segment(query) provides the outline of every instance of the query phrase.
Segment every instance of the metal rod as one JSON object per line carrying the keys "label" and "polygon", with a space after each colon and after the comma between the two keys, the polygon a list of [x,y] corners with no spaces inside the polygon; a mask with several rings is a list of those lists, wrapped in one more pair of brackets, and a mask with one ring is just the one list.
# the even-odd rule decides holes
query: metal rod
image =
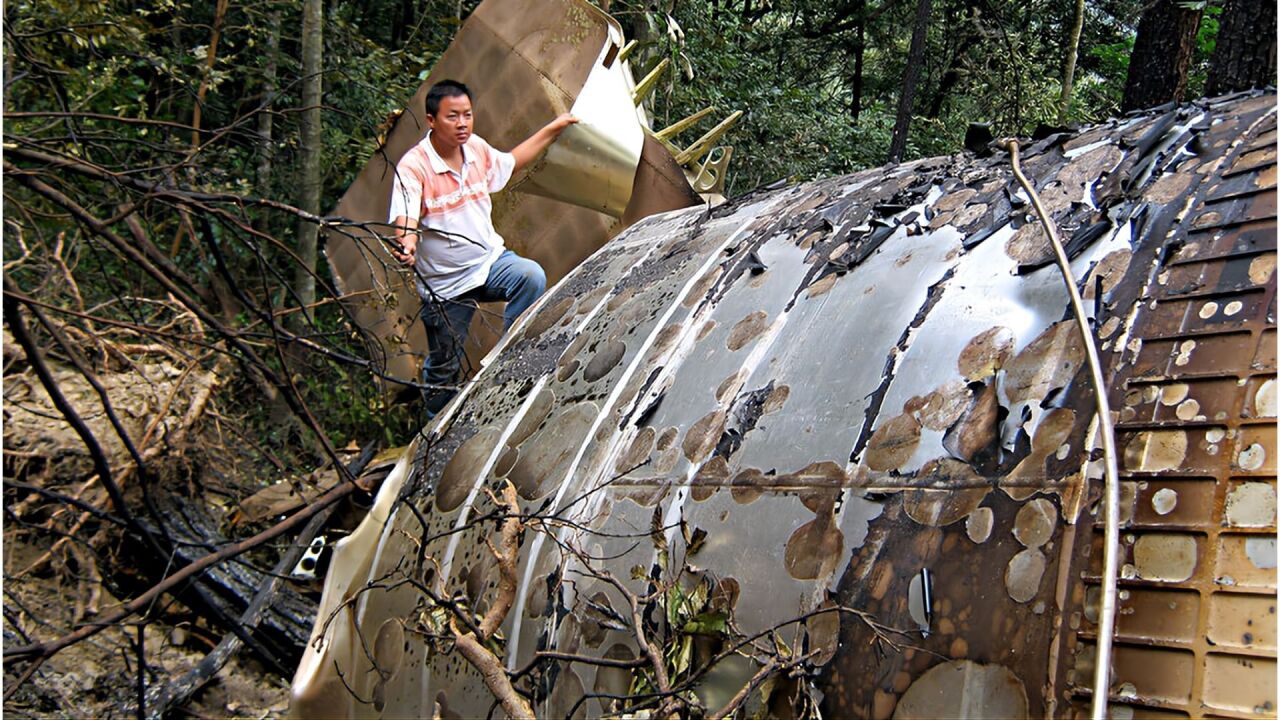
{"label": "metal rod", "polygon": [[1008,140],[1003,144],[1009,153],[1014,176],[1027,193],[1054,250],[1059,268],[1068,291],[1076,321],[1083,338],[1095,392],[1096,407],[1105,460],[1105,535],[1102,601],[1099,616],[1091,714],[1092,720],[1106,719],[1109,697],[1111,661],[1116,605],[1119,556],[1119,477],[1113,426],[1106,387],[1098,352],[1070,266],[1069,261],[1052,222],[1041,204],[1039,196],[1021,171],[1016,140]]}
{"label": "metal rod", "polygon": [[695,124],[702,119],[716,110],[716,106],[709,106],[690,115],[655,133],[656,137],[665,140],[669,140],[676,135]]}
{"label": "metal rod", "polygon": [[636,106],[641,105],[655,89],[658,81],[666,70],[670,67],[671,63],[670,58],[664,58],[638,83],[633,91],[633,101]]}
{"label": "metal rod", "polygon": [[678,154],[675,159],[678,165],[684,165],[699,158],[730,129],[734,126],[743,115],[743,111],[737,109],[713,128],[706,133],[686,149]]}
{"label": "metal rod", "polygon": [[933,611],[932,610],[932,575],[928,568],[922,568],[920,573],[921,581],[921,591],[925,618],[928,628],[925,632],[926,638],[932,628]]}
{"label": "metal rod", "polygon": [[638,46],[638,41],[633,39],[625,44],[615,59],[618,62],[626,61]]}

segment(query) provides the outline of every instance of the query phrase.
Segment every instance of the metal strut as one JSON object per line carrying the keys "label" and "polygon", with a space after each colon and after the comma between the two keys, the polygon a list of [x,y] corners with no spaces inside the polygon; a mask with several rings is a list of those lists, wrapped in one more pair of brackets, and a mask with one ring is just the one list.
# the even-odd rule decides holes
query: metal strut
{"label": "metal strut", "polygon": [[1119,477],[1113,425],[1106,386],[1096,344],[1084,311],[1084,305],[1071,270],[1068,258],[1055,229],[1036,192],[1021,170],[1018,152],[1019,146],[1015,140],[1007,140],[1002,144],[1009,153],[1013,174],[1027,194],[1049,239],[1070,298],[1075,319],[1083,339],[1095,394],[1095,401],[1105,460],[1105,536],[1102,598],[1100,607],[1091,714],[1092,720],[1105,720],[1109,697],[1112,646],[1116,608],[1119,555]]}

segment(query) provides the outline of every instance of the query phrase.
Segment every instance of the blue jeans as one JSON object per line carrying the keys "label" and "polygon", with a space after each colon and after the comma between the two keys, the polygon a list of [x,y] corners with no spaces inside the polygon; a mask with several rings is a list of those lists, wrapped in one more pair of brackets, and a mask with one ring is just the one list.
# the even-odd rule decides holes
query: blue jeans
{"label": "blue jeans", "polygon": [[478,302],[505,301],[504,332],[530,306],[541,296],[546,286],[545,274],[540,265],[506,249],[492,266],[485,284],[454,298],[425,301],[421,311],[429,345],[429,354],[422,371],[423,393],[427,418],[434,417],[457,392],[456,385],[462,381],[462,362],[465,355],[464,346]]}

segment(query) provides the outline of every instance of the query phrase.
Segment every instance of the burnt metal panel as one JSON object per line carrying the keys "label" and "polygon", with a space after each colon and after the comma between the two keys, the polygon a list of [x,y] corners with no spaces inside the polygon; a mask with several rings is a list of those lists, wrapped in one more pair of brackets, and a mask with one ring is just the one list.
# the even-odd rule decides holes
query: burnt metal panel
{"label": "burnt metal panel", "polygon": [[[1178,160],[1175,171],[1196,176],[1167,231],[1149,241],[1158,250],[1149,280],[1133,295],[1134,311],[1126,323],[1130,345],[1116,363],[1111,396],[1119,410],[1117,433],[1123,452],[1123,546],[1113,702],[1121,713],[1167,711],[1189,716],[1267,717],[1275,715],[1276,500],[1275,341],[1275,113],[1264,108],[1211,126],[1197,139],[1197,156]],[[1102,527],[1081,524],[1072,570],[1084,569],[1084,582],[1073,587],[1066,613],[1074,633],[1064,635],[1056,699],[1081,713],[1087,708],[1098,597]]]}

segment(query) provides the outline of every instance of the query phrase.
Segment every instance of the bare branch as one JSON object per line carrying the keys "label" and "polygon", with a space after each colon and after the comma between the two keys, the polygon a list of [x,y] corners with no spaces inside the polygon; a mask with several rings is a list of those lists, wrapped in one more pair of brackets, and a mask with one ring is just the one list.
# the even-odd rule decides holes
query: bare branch
{"label": "bare branch", "polygon": [[530,705],[514,688],[502,661],[484,645],[505,619],[513,603],[517,587],[517,563],[521,525],[519,518],[519,501],[514,485],[508,481],[504,484],[502,500],[494,499],[507,513],[501,528],[498,548],[488,545],[497,560],[500,579],[497,598],[479,623],[479,637],[473,632],[462,632],[455,629],[456,647],[481,675],[486,685],[495,696],[509,717],[533,719],[534,714]]}

